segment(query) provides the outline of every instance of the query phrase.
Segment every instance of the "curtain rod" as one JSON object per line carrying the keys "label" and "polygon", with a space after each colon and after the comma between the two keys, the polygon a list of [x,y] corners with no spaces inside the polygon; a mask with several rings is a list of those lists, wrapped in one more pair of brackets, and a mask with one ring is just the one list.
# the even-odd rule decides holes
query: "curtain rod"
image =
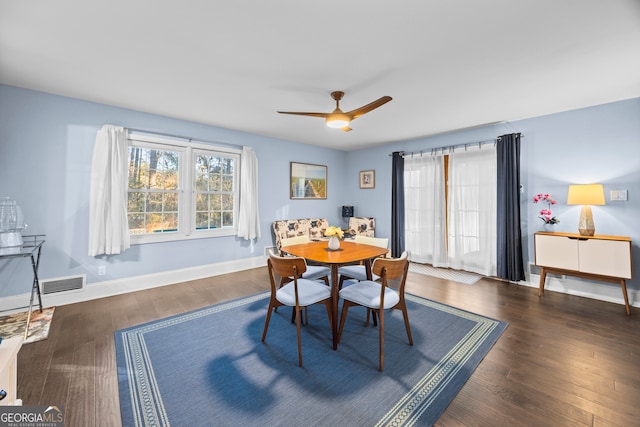
{"label": "curtain rod", "polygon": [[[497,137],[495,138],[486,140],[469,142],[447,146],[432,148],[409,152],[399,151],[403,157],[411,156],[415,154],[433,154],[439,152],[449,152],[453,151],[457,148],[464,147],[464,148],[485,145],[491,143],[495,143],[501,140],[501,137]],[[524,134],[520,134],[520,138],[524,138]],[[393,153],[388,155],[393,156]]]}
{"label": "curtain rod", "polygon": [[194,139],[180,135],[178,135],[172,134],[154,131],[142,129],[130,128],[126,128],[129,132],[138,133],[143,133],[151,135],[168,137],[185,141],[190,142]]}
{"label": "curtain rod", "polygon": [[191,143],[202,143],[218,145],[223,145],[232,148],[241,148],[244,146],[224,142],[216,141],[210,141],[198,139],[194,139],[189,137],[167,133],[153,131],[141,129],[131,128],[125,128],[130,132],[136,133],[141,133],[149,135],[161,136],[166,137],[172,138],[184,141]]}

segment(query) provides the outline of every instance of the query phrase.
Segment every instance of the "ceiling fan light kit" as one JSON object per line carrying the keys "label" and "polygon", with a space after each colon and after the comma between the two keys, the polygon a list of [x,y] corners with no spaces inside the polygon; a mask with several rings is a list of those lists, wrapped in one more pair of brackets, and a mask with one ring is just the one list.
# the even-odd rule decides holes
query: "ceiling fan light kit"
{"label": "ceiling fan light kit", "polygon": [[331,115],[326,118],[326,126],[333,128],[342,128],[346,126],[350,123],[350,118],[342,112],[337,113],[334,111]]}
{"label": "ceiling fan light kit", "polygon": [[285,114],[299,115],[324,118],[327,126],[333,128],[338,128],[346,132],[353,130],[349,126],[350,122],[363,115],[375,109],[392,100],[391,96],[384,96],[375,101],[361,107],[345,113],[339,107],[339,102],[345,94],[341,91],[335,91],[331,93],[332,98],[336,101],[336,107],[334,111],[330,113],[306,112],[290,112],[278,111],[278,113]]}

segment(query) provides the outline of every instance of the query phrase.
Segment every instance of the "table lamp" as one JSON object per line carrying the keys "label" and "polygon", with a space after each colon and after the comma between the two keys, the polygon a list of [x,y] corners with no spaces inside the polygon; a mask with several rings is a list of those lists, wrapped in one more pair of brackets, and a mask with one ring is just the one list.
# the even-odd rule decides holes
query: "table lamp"
{"label": "table lamp", "polygon": [[595,230],[592,213],[590,205],[605,205],[605,198],[602,184],[581,184],[579,185],[570,185],[568,191],[567,204],[572,205],[583,205],[578,225],[578,229],[581,236],[594,236]]}
{"label": "table lamp", "polygon": [[345,218],[349,218],[354,216],[354,207],[352,206],[342,206],[342,216]]}
{"label": "table lamp", "polygon": [[342,215],[343,219],[346,218],[347,226],[348,228],[348,224],[349,218],[350,218],[354,216],[354,208],[353,206],[345,205],[343,206],[342,207]]}

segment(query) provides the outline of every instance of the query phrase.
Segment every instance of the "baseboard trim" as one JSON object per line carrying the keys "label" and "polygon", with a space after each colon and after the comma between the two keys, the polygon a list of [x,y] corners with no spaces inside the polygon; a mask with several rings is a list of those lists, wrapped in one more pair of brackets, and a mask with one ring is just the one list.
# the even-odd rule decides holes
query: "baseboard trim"
{"label": "baseboard trim", "polygon": [[[92,283],[88,284],[83,289],[53,294],[43,295],[43,307],[60,306],[142,290],[193,280],[266,266],[266,257],[260,256],[258,257],[248,258],[175,270]],[[8,314],[27,310],[30,297],[30,293],[25,293],[4,298],[0,298],[0,313]],[[34,300],[34,307],[37,307],[37,296]]]}
{"label": "baseboard trim", "polygon": [[[624,307],[624,301],[621,286],[609,283],[576,279],[566,276],[547,275],[545,286],[545,292],[550,291],[594,299],[619,304]],[[627,292],[630,306],[636,307],[640,307],[640,291],[634,289],[630,289],[627,284]],[[526,282],[519,282],[519,284],[530,287],[539,288],[540,275],[530,274]]]}
{"label": "baseboard trim", "polygon": [[[255,257],[170,271],[110,280],[88,284],[84,289],[53,294],[43,295],[43,307],[59,306],[101,298],[194,280],[266,266],[266,256]],[[609,284],[571,279],[567,277],[555,277],[548,275],[544,291],[551,291],[615,303],[624,306],[624,302],[620,286]],[[0,311],[3,315],[25,310],[28,305],[30,293],[26,293],[3,298],[0,298]],[[628,288],[628,295],[630,306],[640,307],[640,291]],[[518,285],[538,288],[540,275],[529,274],[526,281],[519,281]],[[38,301],[34,301],[35,307]]]}

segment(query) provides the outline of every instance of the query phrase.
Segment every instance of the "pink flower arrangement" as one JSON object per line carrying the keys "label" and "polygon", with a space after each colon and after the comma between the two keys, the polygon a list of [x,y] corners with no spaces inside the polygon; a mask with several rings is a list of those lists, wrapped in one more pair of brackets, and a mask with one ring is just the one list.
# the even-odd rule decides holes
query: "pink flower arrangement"
{"label": "pink flower arrangement", "polygon": [[556,224],[561,221],[553,215],[551,209],[551,205],[555,205],[557,203],[550,194],[546,193],[540,193],[533,197],[533,203],[543,202],[547,204],[547,209],[540,210],[539,215],[542,215],[539,217],[545,224]]}

